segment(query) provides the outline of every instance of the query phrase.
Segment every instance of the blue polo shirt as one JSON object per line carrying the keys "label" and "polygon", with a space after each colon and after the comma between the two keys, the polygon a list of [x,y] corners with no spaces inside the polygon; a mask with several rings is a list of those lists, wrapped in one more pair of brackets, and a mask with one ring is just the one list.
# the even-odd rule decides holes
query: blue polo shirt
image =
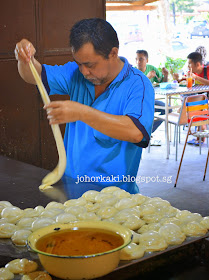
{"label": "blue polo shirt", "polygon": [[67,158],[67,165],[65,175],[76,180],[79,188],[79,183],[94,183],[102,188],[108,186],[113,185],[122,188],[131,193],[136,193],[139,191],[136,182],[136,177],[142,152],[142,148],[147,147],[149,142],[154,115],[154,91],[151,83],[147,77],[139,70],[131,66],[125,58],[121,57],[121,59],[124,63],[124,67],[118,75],[100,96],[95,101],[95,89],[93,84],[84,78],[75,62],[69,62],[64,65],[49,66],[44,64],[42,68],[42,80],[49,94],[66,94],[70,96],[70,100],[82,103],[98,110],[115,115],[126,115],[131,118],[134,123],[144,135],[143,140],[139,143],[132,143],[115,139],[108,136],[94,129],[83,122],[79,121],[66,124],[64,142]]}

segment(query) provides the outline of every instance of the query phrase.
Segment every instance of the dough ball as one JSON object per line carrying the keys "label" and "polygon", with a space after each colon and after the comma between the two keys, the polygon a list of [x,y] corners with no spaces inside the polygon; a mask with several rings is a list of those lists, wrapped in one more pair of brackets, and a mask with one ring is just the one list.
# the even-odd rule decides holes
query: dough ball
{"label": "dough ball", "polygon": [[70,213],[63,213],[59,214],[56,218],[56,222],[59,223],[67,223],[74,222],[78,220],[76,216]]}
{"label": "dough ball", "polygon": [[13,235],[11,237],[12,242],[17,246],[23,246],[27,245],[27,241],[28,237],[32,232],[29,230],[22,229],[15,231]]}
{"label": "dough ball", "polygon": [[132,196],[132,200],[136,202],[138,206],[139,205],[140,205],[144,203],[144,202],[149,198],[138,193],[133,195]]}
{"label": "dough ball", "polygon": [[137,232],[139,233],[143,233],[149,231],[155,231],[159,232],[158,231],[161,226],[161,224],[159,223],[149,223],[151,224],[146,224],[141,227]]}
{"label": "dough ball", "polygon": [[17,274],[24,274],[32,272],[36,270],[38,266],[37,263],[31,260],[29,260],[25,258],[21,259],[15,259],[9,262],[5,267],[9,269],[12,273]]}
{"label": "dough ball", "polygon": [[65,210],[66,213],[69,213],[76,216],[76,218],[79,214],[86,213],[87,211],[87,209],[83,206],[69,206],[71,207],[67,207]]}
{"label": "dough ball", "polygon": [[94,190],[91,190],[87,191],[81,196],[84,197],[87,202],[91,202],[94,203],[95,202],[95,198],[99,193],[99,192]]}
{"label": "dough ball", "polygon": [[205,235],[207,233],[207,229],[202,225],[198,222],[196,221],[192,221],[194,222],[190,222],[186,224],[182,225],[181,229],[186,235],[187,236],[197,237]]}
{"label": "dough ball", "polygon": [[39,217],[41,214],[45,209],[43,206],[37,206],[33,209],[38,213]]}
{"label": "dough ball", "polygon": [[209,230],[209,216],[204,217],[201,221],[200,224]]}
{"label": "dough ball", "polygon": [[200,214],[196,213],[190,213],[187,215],[183,215],[180,219],[182,223],[188,223],[194,221],[200,222],[202,220],[202,216]]}
{"label": "dough ball", "polygon": [[180,220],[175,217],[166,218],[168,217],[164,218],[163,217],[160,221],[161,225],[172,223],[177,225],[180,226],[181,222]]}
{"label": "dough ball", "polygon": [[27,208],[23,210],[23,217],[30,218],[35,218],[39,216],[39,214],[35,209],[31,208]]}
{"label": "dough ball", "polygon": [[153,205],[148,203],[149,204],[145,204],[141,206],[141,215],[142,217],[146,215],[156,214],[154,213],[156,213],[156,209]]}
{"label": "dough ball", "polygon": [[52,219],[56,217],[58,215],[65,212],[63,211],[65,210],[54,208],[47,208],[49,209],[45,209],[41,214],[40,217],[43,218],[52,218]]}
{"label": "dough ball", "polygon": [[53,202],[49,202],[46,206],[45,209],[56,208],[56,209],[60,209],[64,210],[65,208],[64,204],[54,201],[51,201]]}
{"label": "dough ball", "polygon": [[0,221],[0,226],[2,224],[9,223],[9,220],[6,218],[1,218]]}
{"label": "dough ball", "polygon": [[161,251],[166,249],[168,245],[165,240],[158,232],[154,231],[147,231],[149,232],[142,233],[140,237],[140,245],[141,245],[146,248],[146,251],[149,252],[157,251]]}
{"label": "dough ball", "polygon": [[118,187],[114,186],[108,186],[110,187],[106,187],[101,190],[101,193],[113,193],[115,191],[122,190]]}
{"label": "dough ball", "polygon": [[128,218],[122,225],[132,230],[136,230],[138,229],[146,223],[138,217],[134,215],[132,215],[128,217]]}
{"label": "dough ball", "polygon": [[81,220],[91,220],[98,221],[102,219],[94,213],[92,212],[85,212],[87,213],[82,213],[78,215],[78,219]]}
{"label": "dough ball", "polygon": [[127,198],[122,198],[120,201],[115,204],[115,208],[119,210],[125,209],[127,208],[131,208],[137,205],[137,202],[131,199],[132,198],[125,197]]}
{"label": "dough ball", "polygon": [[22,218],[18,221],[17,225],[19,229],[31,230],[32,224],[36,219],[37,218],[28,218],[24,217]]}
{"label": "dough ball", "polygon": [[140,217],[140,213],[137,209],[133,208],[126,208],[128,209],[124,209],[119,211],[115,214],[115,218],[122,223],[126,221],[130,216],[134,215],[138,217]]}
{"label": "dough ball", "polygon": [[112,194],[116,196],[118,199],[127,198],[131,198],[131,194],[130,193],[125,191],[126,190],[120,189],[115,191],[112,193]]}
{"label": "dough ball", "polygon": [[2,211],[2,210],[7,207],[12,207],[13,205],[8,201],[0,201],[0,215]]}
{"label": "dough ball", "polygon": [[108,206],[116,206],[114,205],[118,202],[118,198],[116,196],[112,195],[112,196],[103,200],[102,203],[99,203],[106,206],[110,205]]}
{"label": "dough ball", "polygon": [[186,239],[186,235],[181,231],[180,227],[175,224],[169,223],[171,224],[166,224],[159,228],[159,234],[166,240],[167,244],[172,245],[176,245],[180,244]]}
{"label": "dough ball", "polygon": [[88,202],[85,206],[85,207],[88,213],[89,212],[95,212],[99,210],[101,206],[101,203],[94,203]]}
{"label": "dough ball", "polygon": [[32,224],[31,230],[34,231],[40,228],[42,228],[52,224],[55,222],[52,218],[37,218]]}
{"label": "dough ball", "polygon": [[0,238],[10,238],[14,233],[17,229],[17,226],[11,223],[4,223],[6,224],[1,224],[0,227]]}
{"label": "dough ball", "polygon": [[112,194],[110,193],[99,193],[95,198],[95,202],[98,203],[102,203],[107,199],[111,199],[112,198]]}
{"label": "dough ball", "polygon": [[87,202],[85,198],[83,197],[81,197],[77,199],[72,199],[65,202],[64,205],[65,207],[76,206],[84,206]]}
{"label": "dough ball", "polygon": [[14,278],[14,274],[7,268],[4,267],[0,268],[0,279],[3,280],[10,280]]}
{"label": "dough ball", "polygon": [[107,219],[112,217],[117,213],[117,209],[113,207],[109,206],[105,206],[101,207],[97,212],[98,217],[99,216],[103,219]]}
{"label": "dough ball", "polygon": [[2,218],[6,218],[8,219],[10,223],[16,223],[23,215],[23,210],[20,209],[20,208],[13,206],[9,206],[11,207],[7,207],[2,210],[1,215]]}
{"label": "dough ball", "polygon": [[128,260],[137,259],[143,257],[145,252],[145,247],[144,247],[140,245],[138,245],[134,243],[130,243],[130,244],[125,247],[125,248],[121,250],[120,256],[120,260]]}
{"label": "dough ball", "polygon": [[36,272],[32,272],[28,274],[23,275],[21,279],[22,280],[52,280],[51,276],[46,272],[44,271],[34,271]]}

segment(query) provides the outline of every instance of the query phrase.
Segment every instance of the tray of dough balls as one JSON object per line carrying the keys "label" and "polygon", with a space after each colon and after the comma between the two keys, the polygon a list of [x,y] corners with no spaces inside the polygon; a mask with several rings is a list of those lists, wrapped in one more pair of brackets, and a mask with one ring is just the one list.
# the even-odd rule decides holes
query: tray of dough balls
{"label": "tray of dough balls", "polygon": [[[8,201],[0,201],[0,211],[1,215],[0,222],[0,256],[12,257],[12,261],[7,263],[6,266],[0,269],[0,279],[2,270],[3,272],[13,265],[19,267],[24,267],[23,262],[38,261],[38,256],[28,251],[27,246],[27,237],[34,231],[42,227],[57,223],[69,223],[82,220],[106,221],[123,225],[131,230],[133,234],[132,242],[121,251],[121,261],[129,261],[133,260],[142,261],[155,256],[169,250],[174,250],[179,247],[209,236],[209,217],[203,217],[197,213],[192,213],[187,210],[180,210],[172,206],[169,202],[158,197],[150,197],[139,194],[131,194],[117,187],[111,186],[103,189],[99,192],[94,190],[90,190],[86,192],[78,199],[70,199],[63,203],[53,201],[49,203],[44,207],[39,205],[34,208],[21,209],[12,204]],[[32,269],[25,272],[17,269],[20,273],[14,269],[10,272],[16,275],[31,273],[39,268],[31,265]]]}

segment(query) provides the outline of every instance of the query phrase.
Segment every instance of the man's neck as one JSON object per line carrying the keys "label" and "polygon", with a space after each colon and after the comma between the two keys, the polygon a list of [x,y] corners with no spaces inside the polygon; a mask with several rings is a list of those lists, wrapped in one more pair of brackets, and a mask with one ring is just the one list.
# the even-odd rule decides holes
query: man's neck
{"label": "man's neck", "polygon": [[145,68],[140,68],[142,69],[137,68],[144,73],[146,70],[146,66]]}
{"label": "man's neck", "polygon": [[200,65],[196,72],[198,75],[202,73],[204,67],[203,66],[202,64],[201,67]]}

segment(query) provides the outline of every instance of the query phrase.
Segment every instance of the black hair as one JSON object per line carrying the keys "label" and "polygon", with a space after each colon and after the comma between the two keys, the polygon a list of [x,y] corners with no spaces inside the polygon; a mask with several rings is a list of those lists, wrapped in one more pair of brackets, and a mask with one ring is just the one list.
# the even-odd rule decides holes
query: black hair
{"label": "black hair", "polygon": [[73,51],[76,52],[86,43],[90,43],[94,46],[95,52],[101,55],[105,58],[107,59],[113,47],[119,48],[119,42],[117,34],[113,27],[106,21],[104,19],[98,18],[88,18],[90,19],[85,19],[81,20],[74,25],[71,30],[70,37],[70,47],[72,47]]}
{"label": "black hair", "polygon": [[187,57],[187,58],[192,60],[195,64],[198,62],[200,62],[202,65],[202,55],[198,52],[194,52],[190,53]]}
{"label": "black hair", "polygon": [[137,50],[136,53],[139,54],[143,54],[146,58],[148,61],[148,52],[145,50]]}

